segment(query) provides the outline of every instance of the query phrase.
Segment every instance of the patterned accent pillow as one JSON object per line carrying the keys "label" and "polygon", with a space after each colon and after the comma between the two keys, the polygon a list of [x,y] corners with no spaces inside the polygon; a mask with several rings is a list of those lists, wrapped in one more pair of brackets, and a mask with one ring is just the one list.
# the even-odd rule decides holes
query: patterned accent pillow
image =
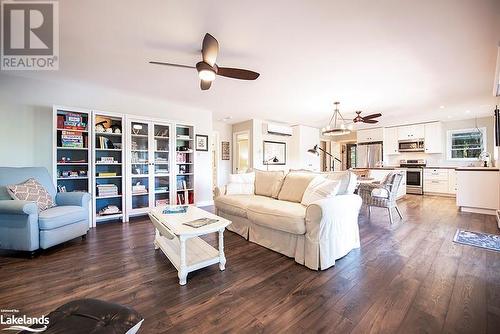
{"label": "patterned accent pillow", "polygon": [[33,178],[31,178],[23,183],[14,185],[7,185],[6,187],[9,193],[13,199],[17,200],[32,201],[36,203],[40,211],[42,211],[55,206],[55,204],[51,196],[46,190],[38,181]]}
{"label": "patterned accent pillow", "polygon": [[322,199],[331,197],[336,196],[338,192],[340,187],[340,181],[336,180],[337,181],[327,179],[321,176],[318,176],[310,182],[305,191],[300,204],[307,206],[314,202]]}

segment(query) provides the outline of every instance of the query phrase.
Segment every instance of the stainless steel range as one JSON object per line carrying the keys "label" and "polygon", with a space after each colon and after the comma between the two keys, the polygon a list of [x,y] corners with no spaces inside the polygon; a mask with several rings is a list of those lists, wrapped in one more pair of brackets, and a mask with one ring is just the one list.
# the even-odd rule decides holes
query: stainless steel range
{"label": "stainless steel range", "polygon": [[426,165],[426,159],[417,159],[413,160],[407,159],[409,160],[400,160],[400,167],[406,168],[406,192],[409,194],[418,194],[423,195],[423,169]]}

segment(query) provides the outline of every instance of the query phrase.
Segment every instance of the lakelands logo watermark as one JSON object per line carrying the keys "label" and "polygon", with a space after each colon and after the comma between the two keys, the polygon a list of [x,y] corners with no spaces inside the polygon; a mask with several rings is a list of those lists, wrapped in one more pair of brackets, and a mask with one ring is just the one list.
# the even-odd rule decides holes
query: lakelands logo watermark
{"label": "lakelands logo watermark", "polygon": [[8,1],[6,0],[1,2],[1,63],[0,70],[58,70],[59,64],[59,31],[58,2],[52,1]]}
{"label": "lakelands logo watermark", "polygon": [[9,310],[2,309],[0,316],[0,326],[9,326],[1,330],[4,331],[26,331],[34,333],[38,333],[42,332],[46,330],[49,323],[49,319],[45,316],[37,317],[28,317],[25,315],[19,317],[19,310],[15,309]]}

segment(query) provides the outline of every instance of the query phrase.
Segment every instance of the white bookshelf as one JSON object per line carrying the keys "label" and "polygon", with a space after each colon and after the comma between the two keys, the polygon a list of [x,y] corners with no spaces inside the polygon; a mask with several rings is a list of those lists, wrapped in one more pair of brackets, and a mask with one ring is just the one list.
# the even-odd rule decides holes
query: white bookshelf
{"label": "white bookshelf", "polygon": [[[125,217],[125,180],[124,155],[125,147],[124,132],[125,118],[123,114],[113,113],[101,111],[94,111],[92,119],[92,132],[93,137],[92,156],[92,165],[91,172],[92,176],[93,204],[93,225],[114,221],[124,221]],[[100,194],[98,187],[99,185],[114,185],[117,189],[117,194]],[[106,213],[105,209],[114,207],[118,208],[119,213]],[[109,175],[102,175],[105,173],[112,173]],[[112,159],[113,162],[107,162]]]}
{"label": "white bookshelf", "polygon": [[176,124],[175,129],[175,169],[174,167],[175,183],[173,186],[175,190],[174,199],[176,204],[195,204],[195,194],[194,190],[195,180],[194,168],[195,158],[195,151],[194,142],[195,130],[194,126],[185,124]]}
{"label": "white bookshelf", "polygon": [[[71,192],[76,191],[91,192],[91,181],[90,177],[91,167],[91,152],[92,138],[89,132],[92,115],[91,110],[79,108],[60,106],[53,106],[53,168],[52,175],[58,192],[62,191]],[[89,218],[89,225],[92,226],[92,220]],[[75,141],[71,144],[70,139]]]}
{"label": "white bookshelf", "polygon": [[[88,191],[92,197],[89,214],[90,227],[110,221],[128,221],[130,216],[143,215],[158,205],[179,203],[177,194],[183,193],[189,204],[195,204],[195,151],[194,147],[195,129],[193,125],[169,121],[102,111],[70,107],[53,106],[53,172],[54,184],[67,191]],[[108,120],[111,126],[121,127],[121,133],[96,131],[95,124],[104,119]],[[96,186],[101,184],[115,184],[118,188],[118,194],[99,194]],[[70,134],[82,139],[82,144],[68,147],[68,141],[62,142],[62,135],[68,131],[74,131]],[[82,126],[71,128],[63,122],[67,114],[81,120]],[[101,215],[99,210],[110,205],[118,206],[119,214]],[[145,190],[140,193],[132,191],[137,182],[145,186]],[[113,143],[106,147],[102,147],[100,137],[106,138],[106,142]],[[133,131],[134,125],[143,125],[142,131]],[[103,157],[114,158],[112,163],[104,161]],[[99,173],[114,173],[103,176]],[[186,181],[186,187],[183,186],[182,180]],[[180,151],[184,146],[186,150]],[[178,155],[183,157],[178,159]]]}

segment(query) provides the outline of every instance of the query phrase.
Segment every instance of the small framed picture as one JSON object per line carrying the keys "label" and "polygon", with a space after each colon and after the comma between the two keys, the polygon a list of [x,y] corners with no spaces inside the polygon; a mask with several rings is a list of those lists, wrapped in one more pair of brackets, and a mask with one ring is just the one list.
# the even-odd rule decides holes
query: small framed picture
{"label": "small framed picture", "polygon": [[222,147],[221,152],[222,160],[230,160],[230,142],[226,141],[222,141],[221,143]]}
{"label": "small framed picture", "polygon": [[198,151],[208,151],[208,135],[198,135],[197,133],[195,140],[195,149]]}

